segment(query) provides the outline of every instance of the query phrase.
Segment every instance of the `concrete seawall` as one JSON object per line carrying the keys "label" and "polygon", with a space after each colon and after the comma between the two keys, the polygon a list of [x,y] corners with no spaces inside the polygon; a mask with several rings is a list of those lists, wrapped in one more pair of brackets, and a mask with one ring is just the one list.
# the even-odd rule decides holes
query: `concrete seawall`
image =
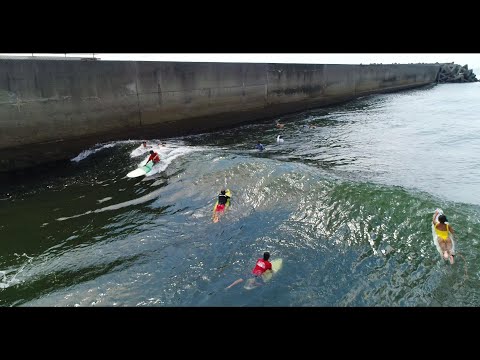
{"label": "concrete seawall", "polygon": [[230,63],[132,62],[126,61],[33,60],[0,60],[0,172],[29,167],[47,162],[72,158],[85,148],[103,141],[133,138],[159,138],[198,132],[272,117],[282,114],[343,102],[364,95],[407,89],[435,83],[441,64],[358,65],[264,64]]}

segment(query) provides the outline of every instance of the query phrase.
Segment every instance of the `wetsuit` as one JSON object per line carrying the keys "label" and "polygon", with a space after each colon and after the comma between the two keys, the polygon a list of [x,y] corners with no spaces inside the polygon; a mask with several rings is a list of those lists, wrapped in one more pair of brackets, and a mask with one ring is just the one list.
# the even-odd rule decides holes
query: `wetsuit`
{"label": "wetsuit", "polygon": [[218,199],[217,208],[216,206],[216,211],[223,211],[225,208],[225,206],[229,198],[230,197],[225,194],[219,194]]}

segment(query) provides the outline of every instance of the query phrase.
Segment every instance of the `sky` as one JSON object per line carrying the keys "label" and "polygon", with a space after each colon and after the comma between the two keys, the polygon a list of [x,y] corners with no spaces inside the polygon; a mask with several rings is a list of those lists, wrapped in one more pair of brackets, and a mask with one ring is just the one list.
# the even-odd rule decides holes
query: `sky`
{"label": "sky", "polygon": [[[103,60],[161,61],[200,62],[233,62],[256,63],[300,63],[323,64],[369,64],[374,63],[388,64],[397,63],[401,64],[416,63],[448,63],[453,62],[460,65],[467,65],[471,68],[480,68],[480,53],[224,53],[146,53],[142,54],[126,53],[123,54],[105,53],[61,54],[49,54],[33,53],[34,56],[90,57],[94,56]],[[22,54],[0,54],[0,56],[32,56],[32,53],[24,53]]]}

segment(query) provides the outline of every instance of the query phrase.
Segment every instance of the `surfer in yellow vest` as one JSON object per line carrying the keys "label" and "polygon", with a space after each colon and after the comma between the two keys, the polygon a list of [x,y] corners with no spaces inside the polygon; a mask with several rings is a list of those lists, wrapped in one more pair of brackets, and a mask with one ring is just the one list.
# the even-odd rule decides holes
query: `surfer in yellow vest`
{"label": "surfer in yellow vest", "polygon": [[443,214],[438,215],[438,211],[436,211],[433,217],[432,222],[434,225],[435,231],[439,245],[443,252],[443,256],[445,260],[449,260],[452,265],[454,262],[454,256],[452,253],[452,240],[449,234],[454,234],[454,230],[452,226],[448,224],[446,224],[447,220],[446,216]]}
{"label": "surfer in yellow vest", "polygon": [[146,164],[150,161],[152,161],[154,165],[160,162],[160,158],[158,154],[152,150],[150,150],[150,155],[148,159]]}
{"label": "surfer in yellow vest", "polygon": [[[252,273],[255,277],[256,278],[261,276],[264,272],[268,270],[272,270],[272,265],[270,261],[269,260],[270,256],[270,252],[264,252],[263,257],[258,259],[253,269],[252,268]],[[240,278],[227,287],[226,289],[228,289],[237,284],[243,281],[243,280],[244,279]],[[254,286],[258,285],[262,285],[259,283],[255,282]]]}

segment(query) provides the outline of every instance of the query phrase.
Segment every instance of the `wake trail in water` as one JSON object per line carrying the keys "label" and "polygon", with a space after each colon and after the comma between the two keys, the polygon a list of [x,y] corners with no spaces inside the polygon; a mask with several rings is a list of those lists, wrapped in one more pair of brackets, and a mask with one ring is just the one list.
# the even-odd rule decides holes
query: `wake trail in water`
{"label": "wake trail in water", "polygon": [[124,202],[112,205],[98,209],[94,210],[90,210],[84,213],[75,215],[68,217],[62,217],[55,219],[58,221],[63,221],[68,219],[77,218],[86,215],[94,213],[98,213],[106,211],[117,210],[121,208],[127,207],[129,206],[141,204],[155,199],[160,193],[162,190],[161,188],[139,198],[134,199]]}

